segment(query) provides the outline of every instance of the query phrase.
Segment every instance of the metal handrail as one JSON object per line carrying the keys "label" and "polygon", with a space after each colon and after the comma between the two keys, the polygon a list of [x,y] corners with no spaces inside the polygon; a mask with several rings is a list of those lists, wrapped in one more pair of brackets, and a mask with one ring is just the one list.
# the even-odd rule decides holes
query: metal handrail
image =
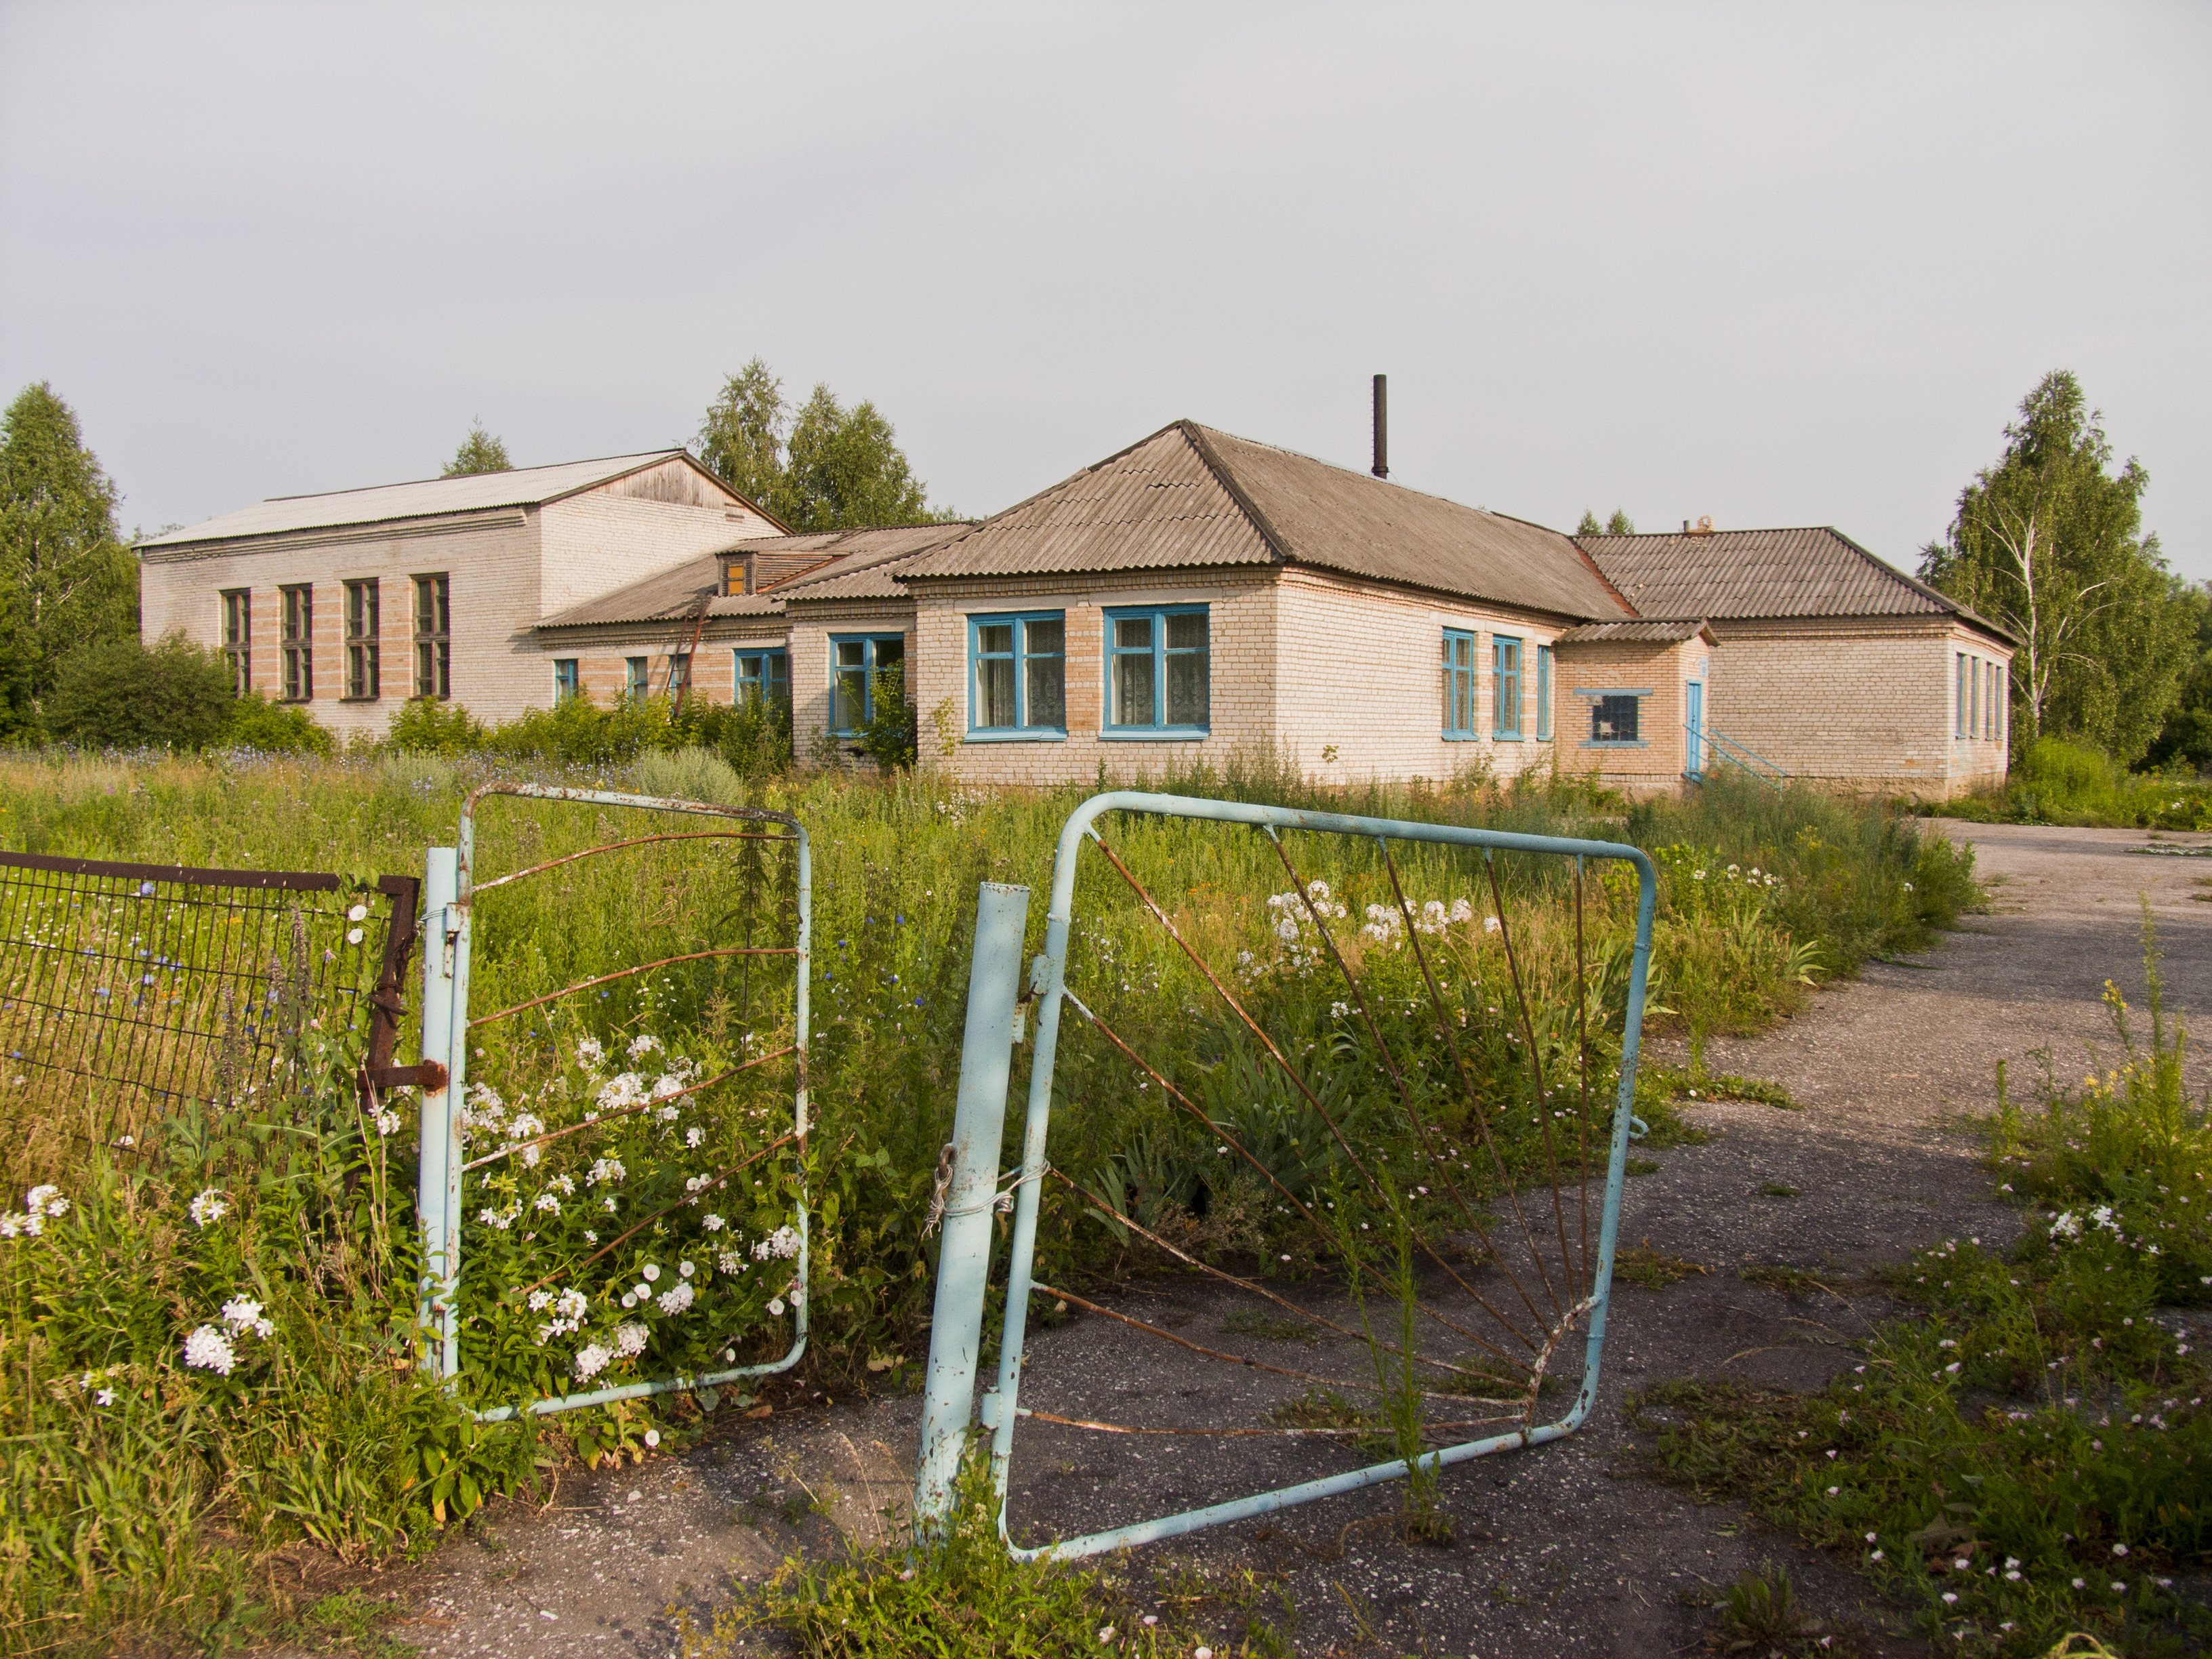
{"label": "metal handrail", "polygon": [[[1782,767],[1713,728],[1709,723],[1685,720],[1684,726],[1692,738],[1712,745],[1713,752],[1720,758],[1781,791],[1791,775]],[[1703,775],[1701,765],[1690,774],[1693,776]],[[1690,758],[1695,761],[1702,758],[1693,754]]]}

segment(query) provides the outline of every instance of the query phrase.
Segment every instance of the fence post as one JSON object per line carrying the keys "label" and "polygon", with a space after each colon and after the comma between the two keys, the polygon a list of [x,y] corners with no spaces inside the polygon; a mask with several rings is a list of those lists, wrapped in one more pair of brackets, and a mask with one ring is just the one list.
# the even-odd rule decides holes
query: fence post
{"label": "fence post", "polygon": [[448,1356],[458,1337],[454,1306],[459,1222],[454,1196],[460,1171],[454,1121],[460,1078],[451,1064],[455,1046],[453,1019],[455,962],[448,922],[458,892],[458,853],[454,848],[428,848],[421,917],[423,932],[421,1057],[447,1067],[447,1082],[435,1090],[423,1089],[420,1112],[417,1206],[424,1251],[418,1326],[423,1333],[422,1368],[438,1376],[452,1376],[454,1366]]}
{"label": "fence post", "polygon": [[969,1425],[979,1355],[993,1230],[992,1214],[1008,1091],[1029,888],[986,882],[981,885],[952,1142],[952,1170],[943,1200],[942,1235],[915,1501],[916,1522],[926,1528],[941,1525],[951,1515],[955,1482]]}

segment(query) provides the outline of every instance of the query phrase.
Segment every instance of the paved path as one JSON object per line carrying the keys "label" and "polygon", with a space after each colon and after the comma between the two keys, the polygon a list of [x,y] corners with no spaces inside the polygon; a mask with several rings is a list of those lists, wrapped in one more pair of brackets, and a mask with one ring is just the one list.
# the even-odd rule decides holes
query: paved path
{"label": "paved path", "polygon": [[[2112,1052],[2101,992],[2108,977],[2141,1002],[2140,894],[2148,896],[2164,951],[2170,1007],[2199,1023],[2212,1006],[2212,859],[2143,857],[2141,833],[1953,824],[1948,833],[1973,842],[1994,906],[1911,963],[1872,963],[1860,980],[1821,992],[1804,1015],[1755,1040],[1712,1043],[1711,1068],[1783,1081],[1805,1109],[1699,1108],[1709,1143],[1657,1154],[1660,1170],[1629,1183],[1622,1235],[1716,1268],[1659,1292],[1617,1288],[1600,1404],[1587,1431],[1564,1444],[1464,1466],[1443,1482],[1461,1542],[1448,1550],[1408,1546],[1354,1523],[1395,1508],[1391,1488],[1330,1501],[1143,1553],[1139,1569],[1181,1563],[1274,1577],[1297,1602],[1301,1652],[1658,1656],[1694,1645],[1706,1615],[1687,1602],[1765,1559],[1787,1561],[1816,1613],[1862,1625],[1868,1652],[1920,1653],[1848,1569],[1763,1531],[1732,1506],[1698,1507],[1631,1472],[1636,1448],[1620,1414],[1623,1391],[1663,1376],[1711,1376],[1797,1389],[1819,1385],[1885,1306],[1872,1294],[1791,1301],[1735,1278],[1736,1265],[1780,1261],[1850,1279],[1947,1236],[2012,1237],[2012,1213],[1993,1203],[1961,1117],[1991,1109],[1998,1059],[2024,1095],[2045,1049],[2059,1075],[2078,1077],[2091,1044]],[[422,1568],[384,1581],[416,1617],[393,1632],[429,1654],[668,1655],[677,1647],[671,1607],[709,1609],[726,1596],[728,1574],[753,1579],[803,1540],[827,1541],[819,1515],[787,1526],[776,1506],[812,1491],[840,1527],[871,1538],[910,1479],[916,1402],[875,1405],[813,1404],[722,1429],[704,1446],[630,1470],[568,1477],[548,1510],[504,1505],[476,1540],[456,1537]],[[1017,1466],[1017,1514],[1029,1525],[1066,1534],[1270,1486],[1304,1472],[1300,1452],[1252,1441],[1202,1452],[1025,1425]],[[1104,1390],[1127,1421],[1251,1421],[1263,1407],[1262,1385],[1087,1319],[1037,1336],[1028,1399]],[[1218,1346],[1224,1305],[1204,1287],[1177,1280],[1132,1295],[1132,1304]],[[2212,837],[2167,836],[2163,845],[2212,844]]]}

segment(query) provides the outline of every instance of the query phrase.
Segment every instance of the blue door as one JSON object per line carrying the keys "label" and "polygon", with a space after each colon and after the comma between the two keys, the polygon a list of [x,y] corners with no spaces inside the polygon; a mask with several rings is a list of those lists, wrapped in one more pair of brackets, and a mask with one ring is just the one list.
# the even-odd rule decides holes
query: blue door
{"label": "blue door", "polygon": [[1690,779],[1698,780],[1702,778],[1705,744],[1702,726],[1702,682],[1691,680],[1686,684],[1687,763],[1685,774]]}

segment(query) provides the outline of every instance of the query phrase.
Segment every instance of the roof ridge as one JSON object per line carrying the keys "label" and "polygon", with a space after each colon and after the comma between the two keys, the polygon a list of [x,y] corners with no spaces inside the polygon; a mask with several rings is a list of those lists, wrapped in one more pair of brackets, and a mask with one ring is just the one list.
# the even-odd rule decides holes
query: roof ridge
{"label": "roof ridge", "polygon": [[1187,417],[1176,422],[1210,473],[1237,505],[1276,556],[1286,564],[1298,562],[1285,538],[1261,508],[1212,444],[1208,429]]}
{"label": "roof ridge", "polygon": [[[392,481],[376,484],[263,497],[263,502],[307,501],[392,489],[414,488],[493,475],[485,473],[441,474],[434,477]],[[638,452],[531,466],[497,469],[499,474],[511,476],[615,462],[665,459],[681,453],[690,459],[688,450],[680,446],[655,451]]]}

